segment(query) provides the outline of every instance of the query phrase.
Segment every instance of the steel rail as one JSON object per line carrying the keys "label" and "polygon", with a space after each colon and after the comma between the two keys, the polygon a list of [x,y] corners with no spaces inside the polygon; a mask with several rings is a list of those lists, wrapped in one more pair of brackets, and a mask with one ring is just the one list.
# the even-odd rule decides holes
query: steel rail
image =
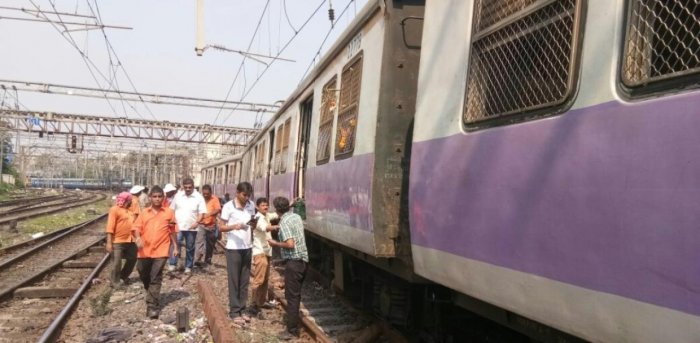
{"label": "steel rail", "polygon": [[18,288],[43,276],[54,269],[58,267],[67,261],[74,258],[79,255],[84,251],[97,244],[105,240],[104,236],[99,238],[100,239],[95,239],[86,244],[78,249],[72,254],[49,265],[37,272],[32,275],[29,275],[13,285],[2,290],[0,290],[0,300],[3,300],[14,292]]}
{"label": "steel rail", "polygon": [[[76,198],[76,194],[69,194],[64,196],[55,196],[51,198],[42,199],[37,202],[33,203],[31,201],[27,201],[27,203],[19,204],[8,206],[10,208],[4,208],[0,210],[0,216],[14,212],[22,211],[26,211],[43,206],[54,206],[50,203],[67,200],[72,200]],[[77,199],[80,199],[79,195]]]}
{"label": "steel rail", "polygon": [[78,303],[85,292],[91,285],[93,280],[108,262],[110,258],[110,254],[106,253],[100,262],[93,270],[90,275],[86,278],[79,288],[66,305],[52,322],[39,339],[38,342],[42,343],[47,342],[53,342],[55,338],[56,333],[58,333],[66,320],[68,319],[72,311]]}
{"label": "steel rail", "polygon": [[[335,342],[334,340],[323,332],[319,326],[309,319],[302,313],[299,314],[301,323],[314,341],[324,343],[331,343]],[[285,298],[277,293],[273,291],[275,297],[282,305],[286,310],[287,306],[287,302]]]}
{"label": "steel rail", "polygon": [[[73,233],[99,221],[106,217],[108,214],[102,214],[96,218],[67,228],[61,229],[60,234],[57,234],[52,238],[26,251],[21,253],[16,256],[4,261],[0,261],[0,270],[4,269],[10,264],[14,263],[31,254],[38,250],[43,248]],[[8,249],[17,249],[31,244],[47,236],[43,236],[36,239],[25,241],[0,250],[0,253],[6,253]]]}
{"label": "steel rail", "polygon": [[58,195],[53,195],[41,197],[31,198],[25,198],[15,199],[3,201],[0,202],[0,207],[6,207],[20,205],[27,203],[30,203],[34,201],[48,201],[52,199],[56,199],[66,196],[62,194]]}
{"label": "steel rail", "polygon": [[27,215],[14,216],[5,216],[4,218],[0,218],[0,224],[4,224],[14,220],[23,220],[40,216],[50,214],[64,210],[85,205],[99,201],[103,200],[107,197],[103,193],[95,197],[68,205],[48,209],[44,211],[40,211],[35,213],[31,213]]}

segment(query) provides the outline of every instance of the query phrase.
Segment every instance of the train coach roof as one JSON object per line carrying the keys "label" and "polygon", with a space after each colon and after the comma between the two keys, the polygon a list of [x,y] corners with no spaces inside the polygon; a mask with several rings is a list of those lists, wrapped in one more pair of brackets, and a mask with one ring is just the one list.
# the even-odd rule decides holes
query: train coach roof
{"label": "train coach roof", "polygon": [[285,101],[281,108],[275,114],[256,135],[246,148],[247,152],[273,124],[275,120],[283,114],[305,91],[325,69],[340,52],[354,37],[371,18],[377,10],[381,9],[384,5],[384,0],[369,0],[367,3],[343,32],[327,52],[326,52],[317,65],[310,73],[299,85]]}
{"label": "train coach roof", "polygon": [[237,161],[242,159],[242,154],[240,153],[228,157],[222,158],[211,163],[207,164],[202,167],[202,169],[205,169],[221,165],[223,163],[227,163]]}

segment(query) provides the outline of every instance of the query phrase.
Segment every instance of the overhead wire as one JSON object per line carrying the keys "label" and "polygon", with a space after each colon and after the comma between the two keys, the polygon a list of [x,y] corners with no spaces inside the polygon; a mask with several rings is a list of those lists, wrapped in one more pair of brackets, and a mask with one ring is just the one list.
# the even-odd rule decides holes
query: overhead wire
{"label": "overhead wire", "polygon": [[296,33],[294,34],[298,33],[298,31],[293,25],[288,15],[286,3],[286,0],[283,0],[283,4],[284,12],[285,16],[290,27]]}
{"label": "overhead wire", "polygon": [[[250,52],[250,49],[255,39],[255,37],[260,27],[262,21],[270,3],[270,0],[267,0],[264,7],[257,24],[253,34],[246,50],[246,53]],[[245,54],[231,84],[224,99],[224,102],[228,101],[230,95],[245,63],[246,58]],[[219,109],[215,118],[212,125],[216,125],[217,120],[219,119],[220,115],[223,110],[224,105],[222,104],[221,108]]]}
{"label": "overhead wire", "polygon": [[[117,77],[116,73],[118,69],[121,69],[134,92],[139,93],[134,83],[108,37],[103,27],[101,29],[108,51],[108,55],[110,55],[110,65],[113,65],[113,62],[111,58],[112,53],[117,61],[115,69],[115,80]],[[99,6],[96,0],[95,1],[95,12],[90,4],[89,0],[86,0],[88,6],[90,10],[93,14],[98,19],[98,23],[102,24],[103,23]],[[139,96],[140,101],[144,107],[148,111],[150,115],[153,119],[157,120],[157,119],[149,107],[141,96]],[[116,91],[119,91],[119,88],[115,88]],[[137,110],[133,106],[132,107],[136,112]]]}
{"label": "overhead wire", "polygon": [[[265,73],[272,65],[276,60],[289,46],[304,28],[319,11],[326,2],[328,0],[322,0],[316,8],[300,27],[298,31],[295,32],[293,36],[289,38],[282,48],[278,52],[275,56],[275,60],[274,58],[269,65],[267,65],[260,75],[256,79],[251,86],[251,88],[244,93],[241,99],[244,99],[252,90]],[[231,116],[235,112],[239,105],[237,104],[229,113],[226,118],[221,121],[222,126]]]}
{"label": "overhead wire", "polygon": [[[65,38],[67,38],[78,51],[86,62],[90,62],[89,63],[105,81],[107,81],[110,86],[112,86],[112,82],[103,74],[94,62],[90,59],[87,50],[88,36],[86,33],[86,41],[85,39],[86,46],[84,49],[80,49],[77,45],[77,43],[68,29],[63,19],[60,14],[56,15],[64,30],[62,33],[59,29],[59,33]],[[52,7],[56,13],[59,13],[55,5],[54,0],[49,0],[49,3]],[[38,6],[31,0],[29,1],[41,12]],[[47,17],[49,16],[44,15],[46,20],[53,22]],[[97,80],[95,80],[100,88],[102,87]],[[91,69],[89,65],[87,69]],[[89,34],[89,30],[87,33]]]}
{"label": "overhead wire", "polygon": [[[253,83],[249,89],[242,96],[240,101],[246,98],[255,87],[259,81],[272,64],[273,60],[263,71]],[[304,23],[300,28],[299,33],[306,25],[321,8],[326,1],[324,0],[316,9],[308,19]],[[349,7],[355,0],[350,0],[338,17],[336,19],[335,23],[343,17]],[[278,53],[276,57],[280,55],[289,45],[297,35],[298,33],[293,36],[290,39]],[[226,118],[221,122],[222,126],[231,116],[236,109],[237,105],[230,112]],[[335,25],[333,25],[324,39],[322,46],[326,41],[332,30]]]}
{"label": "overhead wire", "polygon": [[350,5],[356,1],[354,0],[350,0],[340,14],[331,25],[319,47],[307,68],[303,74],[299,82],[300,83],[303,81],[307,74],[315,63],[316,59],[320,56],[322,48],[330,36],[330,35],[336,26],[337,22],[341,19],[346,12]]}
{"label": "overhead wire", "polygon": [[[54,21],[50,20],[46,14],[42,12],[39,6],[33,0],[29,0],[30,2],[44,18],[46,20],[53,26],[65,40],[78,51],[88,70],[93,79],[99,88],[102,88],[102,86],[97,78],[94,71],[92,70],[91,65],[95,68],[97,72],[103,79],[108,80],[100,71],[94,63],[82,50],[77,44],[73,38],[69,33],[67,38]],[[108,98],[105,92],[104,96],[115,117],[117,116],[116,110]],[[63,23],[63,22],[60,16],[58,16],[60,22]],[[64,28],[66,28],[65,24],[62,24]]]}

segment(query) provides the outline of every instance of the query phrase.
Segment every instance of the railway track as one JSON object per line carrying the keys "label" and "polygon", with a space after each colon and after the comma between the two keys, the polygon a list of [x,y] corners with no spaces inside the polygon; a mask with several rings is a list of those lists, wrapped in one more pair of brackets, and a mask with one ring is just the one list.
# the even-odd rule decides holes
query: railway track
{"label": "railway track", "polygon": [[10,263],[12,259],[20,258],[22,254],[29,253],[39,245],[50,244],[59,239],[74,232],[105,218],[106,214],[105,214],[88,221],[54,231],[37,238],[28,240],[9,246],[0,249],[0,269],[2,269],[5,264]]}
{"label": "railway track", "polygon": [[[300,308],[303,330],[302,337],[313,341],[326,343],[335,342],[406,342],[405,338],[385,323],[357,309],[342,296],[333,294],[330,290],[321,286],[321,275],[309,266],[302,290],[302,299]],[[284,266],[275,266],[271,272],[271,284],[283,282]],[[274,289],[273,293],[275,298],[286,308],[286,301],[284,297],[284,290]]]}
{"label": "railway track", "polygon": [[86,195],[74,200],[67,204],[66,203],[65,199],[61,199],[45,203],[35,204],[17,209],[13,209],[0,212],[0,225],[12,222],[13,221],[18,221],[52,213],[58,212],[63,210],[81,206],[103,200],[107,197],[105,194],[87,193]]}
{"label": "railway track", "polygon": [[51,340],[83,293],[89,286],[91,281],[108,261],[108,256],[101,245],[104,238],[103,229],[105,215],[95,220],[72,228],[46,241],[17,248],[0,263],[0,342],[47,342]]}
{"label": "railway track", "polygon": [[67,198],[75,193],[69,193],[67,194],[63,194],[43,196],[33,197],[25,197],[17,199],[8,200],[0,201],[0,207],[4,208],[9,207],[25,205],[31,205],[37,203],[41,203],[50,201],[58,199]]}
{"label": "railway track", "polygon": [[90,224],[66,233],[49,241],[34,246],[4,259],[0,266],[0,301],[8,296],[17,288],[41,276],[72,257],[78,252],[82,251],[105,239],[103,230],[107,216],[103,216],[98,220],[94,221]]}

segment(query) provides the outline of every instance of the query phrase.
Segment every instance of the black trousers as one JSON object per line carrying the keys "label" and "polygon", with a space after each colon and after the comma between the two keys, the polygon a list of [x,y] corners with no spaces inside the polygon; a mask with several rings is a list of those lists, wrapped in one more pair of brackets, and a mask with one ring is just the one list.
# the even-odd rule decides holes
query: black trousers
{"label": "black trousers", "polygon": [[145,292],[147,307],[148,311],[160,311],[160,292],[162,281],[162,275],[164,267],[167,262],[167,257],[160,258],[139,258],[137,267],[141,280],[143,283]]}
{"label": "black trousers", "polygon": [[[112,285],[117,285],[120,280],[127,280],[129,276],[132,272],[137,262],[137,248],[135,243],[113,243],[112,259],[113,267],[111,278]],[[122,259],[127,260],[122,267]]]}
{"label": "black trousers", "polygon": [[306,273],[307,263],[302,260],[287,260],[285,267],[284,275],[285,283],[285,298],[287,302],[287,331],[295,331],[299,329],[300,321],[299,308],[300,310],[301,292],[302,286]]}
{"label": "black trousers", "polygon": [[204,262],[211,263],[213,253],[217,239],[216,236],[216,230],[215,226],[207,227],[200,225],[197,234],[195,244],[195,262],[201,262],[202,258],[204,259]]}
{"label": "black trousers", "polygon": [[231,250],[227,249],[225,250],[227,264],[230,316],[234,317],[240,315],[241,311],[245,310],[248,297],[248,289],[250,274],[252,255],[252,249]]}

